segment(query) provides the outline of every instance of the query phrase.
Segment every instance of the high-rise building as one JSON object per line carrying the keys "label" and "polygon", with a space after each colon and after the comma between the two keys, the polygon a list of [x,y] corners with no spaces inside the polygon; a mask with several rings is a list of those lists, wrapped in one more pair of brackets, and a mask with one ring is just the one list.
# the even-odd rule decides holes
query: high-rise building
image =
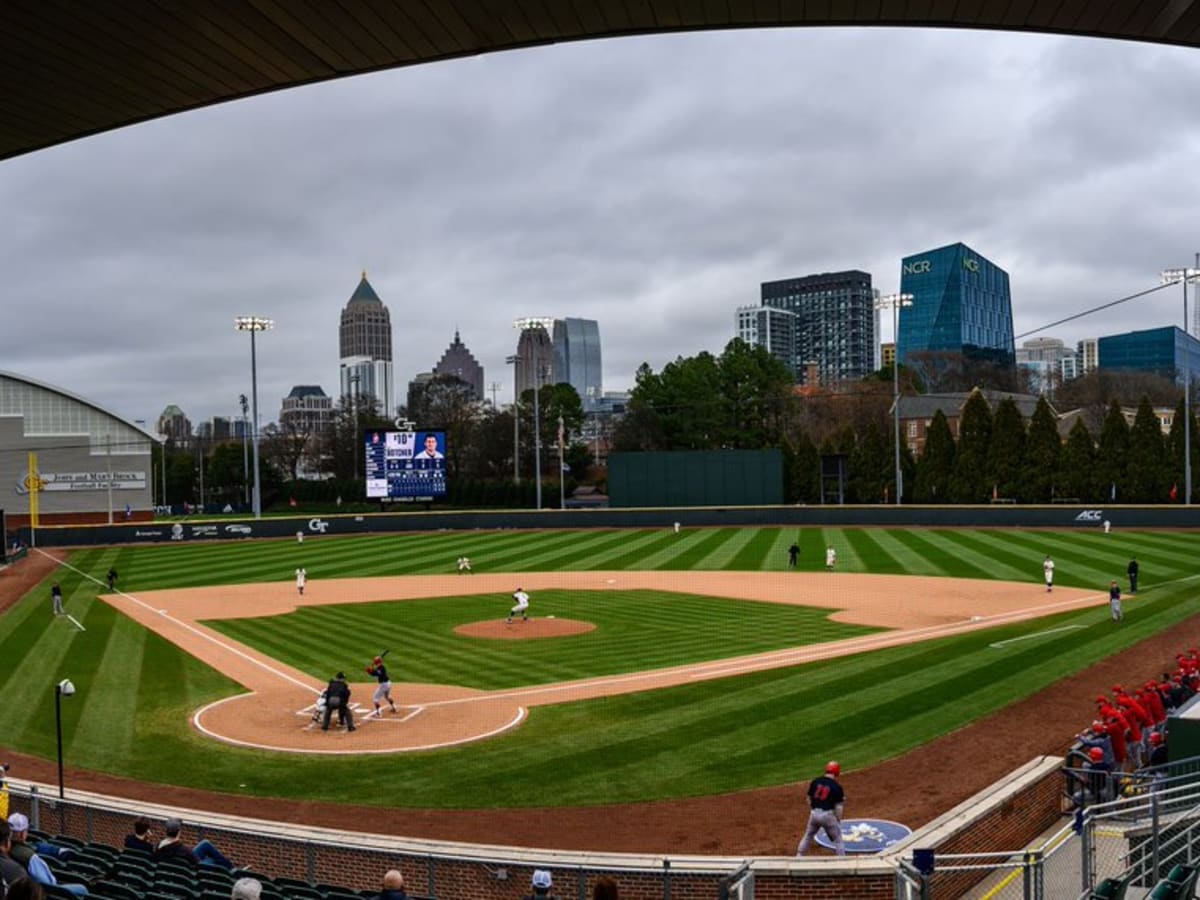
{"label": "high-rise building", "polygon": [[902,260],[901,292],[913,296],[912,305],[899,311],[898,353],[902,364],[907,364],[912,354],[931,351],[959,353],[971,359],[992,361],[1003,366],[1013,366],[1015,357],[1009,274],[961,242],[906,257]]}
{"label": "high-rise building", "polygon": [[163,435],[177,447],[189,447],[194,433],[192,423],[177,405],[172,404],[166,407],[157,421],[157,432]]}
{"label": "high-rise building", "polygon": [[548,317],[517,319],[513,325],[521,331],[514,360],[515,364],[514,381],[515,396],[519,398],[526,390],[555,382],[555,355],[550,333],[554,320]]}
{"label": "high-rise building", "polygon": [[1030,389],[1039,394],[1052,392],[1056,382],[1062,378],[1063,368],[1062,363],[1064,359],[1075,359],[1074,351],[1067,349],[1062,340],[1047,337],[1030,339],[1015,351],[1016,366],[1028,372]]}
{"label": "high-rise building", "polygon": [[339,332],[340,384],[341,395],[355,397],[370,395],[378,401],[380,413],[387,418],[394,414],[396,401],[393,374],[392,335],[389,312],[368,281],[364,270],[361,280],[341,313]]}
{"label": "high-rise building", "polygon": [[454,339],[431,373],[438,376],[454,376],[469,386],[473,400],[483,400],[484,370],[461,340],[458,330],[456,329]]}
{"label": "high-rise building", "polygon": [[577,318],[554,319],[552,340],[555,362],[554,379],[556,383],[569,383],[575,388],[582,402],[585,412],[593,410],[602,396],[601,347],[597,321]]}
{"label": "high-rise building", "polygon": [[279,419],[281,425],[294,426],[297,432],[312,434],[322,434],[331,423],[333,414],[333,401],[319,385],[296,385],[282,401]]}
{"label": "high-rise building", "polygon": [[1098,341],[1099,368],[1149,372],[1182,383],[1187,375],[1200,372],[1200,341],[1175,326],[1165,326],[1157,328],[1101,337]]}
{"label": "high-rise building", "polygon": [[858,269],[761,283],[762,306],[794,313],[796,317],[791,367],[798,383],[808,384],[814,376],[823,384],[833,384],[840,381],[861,379],[876,369],[876,320],[871,275]]}
{"label": "high-rise building", "polygon": [[1083,339],[1077,343],[1076,354],[1078,361],[1078,375],[1084,375],[1093,371],[1099,367],[1099,347],[1097,338]]}
{"label": "high-rise building", "polygon": [[744,306],[737,309],[735,313],[738,337],[749,346],[761,346],[795,373],[796,363],[795,345],[798,316],[790,311],[764,306]]}

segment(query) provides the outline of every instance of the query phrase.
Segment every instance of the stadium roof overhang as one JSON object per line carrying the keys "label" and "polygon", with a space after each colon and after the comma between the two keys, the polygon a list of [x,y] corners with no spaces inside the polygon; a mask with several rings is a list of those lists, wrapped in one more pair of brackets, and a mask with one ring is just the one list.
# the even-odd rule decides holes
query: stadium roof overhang
{"label": "stadium roof overhang", "polygon": [[290,0],[281,3],[268,0],[124,0],[120,2],[84,3],[61,0],[3,0],[0,11],[0,159],[161,116],[275,90],[351,75],[475,54],[580,39],[688,30],[790,26],[925,26],[1056,33],[1197,46],[1200,42],[1200,0],[807,0],[571,0]]}

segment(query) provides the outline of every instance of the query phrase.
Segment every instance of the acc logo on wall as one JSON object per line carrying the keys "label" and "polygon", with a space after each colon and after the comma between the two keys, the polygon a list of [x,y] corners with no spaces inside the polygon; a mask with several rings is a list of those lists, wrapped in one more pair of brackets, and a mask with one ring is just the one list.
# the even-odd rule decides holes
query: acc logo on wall
{"label": "acc logo on wall", "polygon": [[[912,834],[912,830],[906,826],[892,821],[871,819],[847,819],[842,822],[842,835],[846,853],[878,853]],[[816,834],[815,841],[828,849],[833,849],[833,845],[823,831]]]}

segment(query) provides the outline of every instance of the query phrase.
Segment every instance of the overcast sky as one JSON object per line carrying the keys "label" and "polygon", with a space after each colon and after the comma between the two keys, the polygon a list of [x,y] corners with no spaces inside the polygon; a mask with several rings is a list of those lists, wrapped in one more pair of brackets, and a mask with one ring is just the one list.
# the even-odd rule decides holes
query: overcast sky
{"label": "overcast sky", "polygon": [[[0,252],[4,302],[0,318],[0,367],[64,388],[151,428],[166,404],[179,404],[194,422],[237,412],[237,396],[250,390],[250,339],[233,331],[236,314],[272,316],[277,328],[258,340],[259,400],[263,422],[273,420],[292,385],[314,383],[337,394],[339,314],[364,271],[392,315],[397,383],[433,367],[457,330],[509,402],[515,316],[577,316],[600,321],[605,390],[629,388],[637,366],[721,349],[733,334],[734,307],[758,302],[761,281],[849,268],[863,268],[884,293],[898,290],[900,257],[961,240],[1009,272],[1017,333],[1158,284],[1160,269],[1193,264],[1200,238],[1200,51],[1112,41],[960,31],[795,28],[615,39],[488,55],[304,87],[157,120],[0,163],[0,205],[6,225]],[[1183,322],[1181,291],[1177,287],[1044,333],[1066,340]]]}

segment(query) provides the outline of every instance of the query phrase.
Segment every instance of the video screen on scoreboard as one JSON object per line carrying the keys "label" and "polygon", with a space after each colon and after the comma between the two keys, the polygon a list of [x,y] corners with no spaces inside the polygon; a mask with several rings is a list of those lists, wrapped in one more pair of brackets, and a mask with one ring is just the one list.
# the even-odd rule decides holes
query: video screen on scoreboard
{"label": "video screen on scoreboard", "polygon": [[365,461],[366,493],[368,498],[407,500],[432,499],[446,494],[445,464],[444,456],[446,448],[444,431],[391,431],[373,430],[365,433]]}

